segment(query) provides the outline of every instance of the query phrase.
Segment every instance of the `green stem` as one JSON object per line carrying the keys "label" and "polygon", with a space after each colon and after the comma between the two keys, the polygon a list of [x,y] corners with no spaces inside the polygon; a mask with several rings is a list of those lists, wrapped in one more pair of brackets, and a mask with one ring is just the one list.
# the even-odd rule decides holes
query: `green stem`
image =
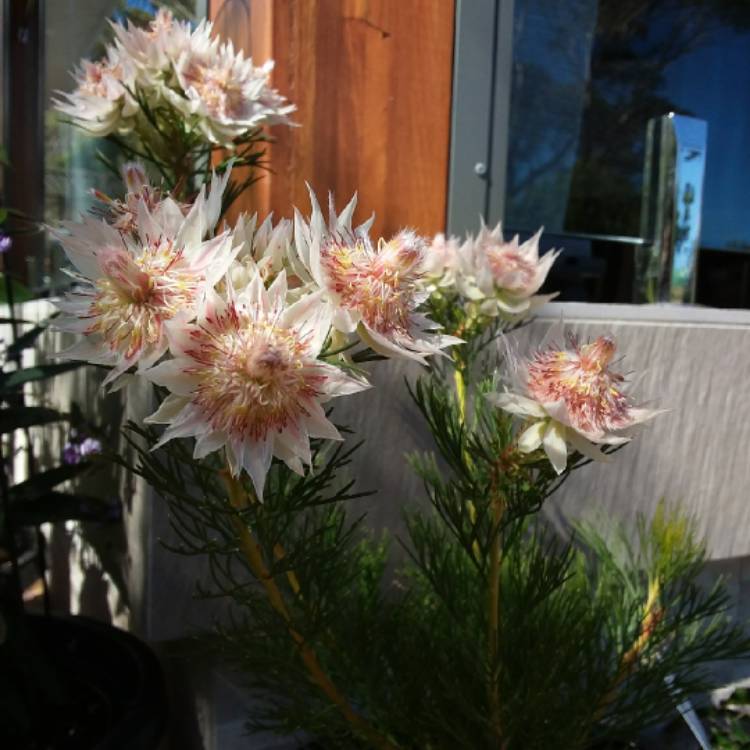
{"label": "green stem", "polygon": [[501,747],[502,737],[500,711],[499,666],[500,624],[500,604],[502,543],[500,529],[505,507],[502,496],[498,492],[492,499],[492,520],[488,586],[488,630],[487,637],[489,673],[489,686],[488,694],[493,732],[498,747]]}
{"label": "green stem", "polygon": [[466,414],[466,385],[462,370],[459,363],[455,361],[454,377],[461,424],[465,426]]}
{"label": "green stem", "polygon": [[[295,626],[283,595],[271,573],[265,563],[261,546],[239,515],[234,515],[232,522],[238,537],[240,548],[253,574],[263,587],[272,607],[285,623],[289,634],[299,651],[299,655],[307,670],[311,680],[336,707],[355,732],[381,750],[398,750],[397,746],[373,727],[366,719],[355,712],[347,700],[323,669],[313,648]],[[223,471],[222,475],[227,486],[230,503],[236,512],[249,508],[250,501],[242,483],[228,471]]]}
{"label": "green stem", "polygon": [[[461,362],[454,357],[454,379],[456,390],[459,409],[459,416],[461,424],[465,429],[466,423],[466,385]],[[476,506],[471,499],[466,499],[466,507],[469,515],[469,519],[472,524],[476,524],[477,516]],[[481,550],[478,542],[475,538],[472,543],[472,549],[474,556],[477,560],[481,559]],[[464,450],[464,460],[467,466],[472,467],[472,461],[468,451]]]}

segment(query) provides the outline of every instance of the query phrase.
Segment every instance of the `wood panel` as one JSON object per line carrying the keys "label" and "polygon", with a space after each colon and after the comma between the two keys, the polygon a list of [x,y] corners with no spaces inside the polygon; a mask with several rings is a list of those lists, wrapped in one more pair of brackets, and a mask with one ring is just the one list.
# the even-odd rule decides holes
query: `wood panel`
{"label": "wood panel", "polygon": [[269,150],[273,174],[242,200],[244,209],[272,210],[278,215],[289,215],[291,204],[307,210],[306,180],[322,198],[331,189],[342,206],[354,191],[359,191],[360,220],[376,212],[375,232],[389,235],[405,225],[427,234],[442,230],[445,224],[449,150],[454,20],[454,0],[213,0],[210,9],[218,31],[251,54],[257,64],[271,56],[277,61],[272,84],[297,105],[297,129],[274,128],[277,141]]}

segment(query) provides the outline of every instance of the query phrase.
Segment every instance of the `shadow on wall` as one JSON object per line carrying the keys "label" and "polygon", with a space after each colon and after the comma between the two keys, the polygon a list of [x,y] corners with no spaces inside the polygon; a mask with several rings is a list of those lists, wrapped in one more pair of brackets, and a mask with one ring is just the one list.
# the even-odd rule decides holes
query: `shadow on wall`
{"label": "shadow on wall", "polygon": [[[122,476],[114,464],[103,461],[94,466],[93,470],[75,481],[74,488],[77,493],[99,499],[111,505],[112,513],[107,522],[71,521],[49,525],[47,533],[50,597],[53,611],[86,615],[101,621],[127,625],[129,604],[128,585],[128,540],[122,516],[132,510],[132,480]],[[79,412],[84,420],[75,427],[100,440],[104,450],[124,451],[127,447],[121,433],[124,411],[121,394],[104,394],[100,387],[104,373],[86,365],[48,382],[47,387],[34,393],[34,401],[57,408],[65,412]],[[35,452],[40,466],[45,467],[59,462],[65,445],[70,439],[69,424],[46,426],[35,439]],[[33,354],[38,364],[53,360],[40,352],[57,352],[69,346],[72,340],[69,336],[48,330],[41,338],[39,348]],[[31,303],[41,309],[36,317],[42,319],[54,309],[48,303]]]}

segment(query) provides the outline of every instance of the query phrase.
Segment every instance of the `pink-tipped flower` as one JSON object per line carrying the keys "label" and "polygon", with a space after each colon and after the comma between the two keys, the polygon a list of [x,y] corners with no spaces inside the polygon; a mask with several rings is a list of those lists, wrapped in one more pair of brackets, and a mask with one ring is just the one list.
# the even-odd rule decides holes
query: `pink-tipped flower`
{"label": "pink-tipped flower", "polygon": [[549,346],[538,351],[528,360],[517,364],[518,392],[495,393],[489,397],[491,402],[510,413],[525,418],[528,424],[517,440],[520,451],[528,454],[542,447],[557,473],[562,473],[567,466],[568,444],[583,455],[596,460],[607,460],[607,456],[598,449],[597,445],[619,445],[629,441],[633,427],[652,418],[662,412],[635,406],[626,393],[624,376],[609,368],[615,351],[615,341],[604,335],[589,343],[580,345],[574,336],[568,336],[568,347]]}
{"label": "pink-tipped flower", "polygon": [[221,43],[218,37],[212,40],[204,35],[193,38],[175,63],[175,73],[181,92],[171,89],[164,91],[170,102],[212,142],[230,147],[234,139],[262,126],[280,124],[291,124],[289,116],[296,108],[268,84],[274,61],[268,61],[261,67],[256,67],[250,58],[246,59],[242,51],[235,52],[232,42]]}
{"label": "pink-tipped flower", "polygon": [[144,373],[152,381],[169,389],[172,393],[147,421],[168,425],[158,445],[179,437],[195,437],[195,459],[222,448],[235,477],[244,469],[250,476],[260,500],[273,456],[283,460],[294,472],[303,473],[303,464],[311,465],[310,438],[342,439],[337,430],[327,418],[321,405],[333,397],[360,391],[368,385],[317,358],[330,330],[330,314],[319,293],[306,296],[286,307],[287,287],[283,271],[267,291],[258,274],[246,289],[236,294],[229,285],[226,300],[211,294],[195,325],[169,327],[172,358]]}
{"label": "pink-tipped flower", "polygon": [[517,235],[508,243],[503,238],[500,223],[495,228],[490,230],[484,225],[476,237],[469,237],[460,247],[456,284],[459,292],[469,300],[477,304],[481,313],[490,316],[500,316],[514,319],[526,316],[534,309],[557,295],[537,295],[560,251],[550,251],[540,258],[539,249],[540,230],[526,242],[520,243]]}
{"label": "pink-tipped flower", "polygon": [[403,231],[388,241],[381,238],[375,248],[368,234],[370,221],[352,230],[351,221],[356,204],[356,195],[338,217],[331,204],[329,226],[326,227],[316,196],[310,191],[312,215],[308,224],[297,211],[295,215],[295,247],[300,275],[322,290],[333,311],[333,327],[345,335],[356,331],[362,340],[376,352],[389,357],[404,357],[423,362],[427,356],[441,353],[442,348],[462,342],[457,338],[433,333],[439,326],[418,311],[429,294],[423,289],[424,273],[423,266],[424,242],[411,231]]}
{"label": "pink-tipped flower", "polygon": [[94,62],[83,59],[74,73],[76,88],[72,93],[58,92],[61,98],[54,100],[55,109],[70,117],[72,121],[90,134],[96,136],[105,136],[117,131],[126,132],[132,129],[134,117],[137,111],[137,105],[130,92],[134,84],[136,71],[130,58],[119,47],[107,46],[106,57]]}
{"label": "pink-tipped flower", "polygon": [[228,171],[223,179],[214,179],[207,198],[203,188],[186,217],[170,197],[151,209],[140,199],[133,232],[122,233],[105,222],[87,218],[82,223],[64,222],[61,232],[53,232],[78,272],[75,277],[83,286],[57,305],[66,314],[56,324],[60,329],[82,334],[84,338],[59,356],[112,366],[112,371],[104,381],[107,385],[132,366],[142,369],[153,365],[168,349],[164,325],[171,320],[189,321],[194,318],[205,295],[226,272],[236,252],[228,232],[205,240],[212,232],[219,218],[222,194],[229,175]]}
{"label": "pink-tipped flower", "polygon": [[[93,196],[102,205],[92,208],[92,213],[105,219],[106,222],[122,233],[129,234],[137,231],[138,224],[137,220],[139,208],[142,202],[151,213],[158,212],[162,207],[164,199],[161,189],[150,184],[143,166],[136,162],[129,162],[124,164],[121,170],[127,193],[124,200],[112,198],[96,189],[91,190]],[[177,204],[172,201],[184,215],[189,210],[189,206]]]}

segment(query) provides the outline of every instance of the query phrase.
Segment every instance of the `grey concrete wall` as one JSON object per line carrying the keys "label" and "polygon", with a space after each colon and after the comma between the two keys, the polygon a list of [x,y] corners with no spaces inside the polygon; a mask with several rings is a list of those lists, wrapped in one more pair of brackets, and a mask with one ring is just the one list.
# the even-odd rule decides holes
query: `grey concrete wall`
{"label": "grey concrete wall", "polygon": [[[750,455],[750,402],[745,396],[744,382],[750,375],[750,312],[662,306],[620,306],[563,303],[547,305],[532,324],[517,333],[520,348],[533,347],[562,315],[570,329],[586,339],[609,331],[617,338],[623,368],[639,379],[636,390],[649,404],[671,410],[645,426],[635,440],[616,455],[612,464],[592,464],[576,473],[548,503],[547,513],[560,524],[571,518],[591,515],[632,520],[638,512],[650,513],[662,496],[692,513],[707,538],[711,559],[724,560],[750,555]],[[334,419],[355,429],[355,439],[365,439],[352,468],[361,489],[377,489],[377,495],[357,502],[354,511],[367,510],[372,528],[399,532],[402,507],[425,501],[421,484],[405,464],[404,452],[430,448],[430,440],[402,382],[419,374],[419,366],[392,361],[372,364],[373,388],[342,400],[335,406]],[[211,619],[191,597],[195,579],[205,573],[201,561],[177,557],[163,548],[159,541],[172,539],[164,504],[137,480],[120,477],[119,491],[125,503],[125,545],[114,545],[113,552],[125,555],[122,577],[127,581],[130,626],[157,640],[173,638]],[[139,419],[152,409],[147,384],[136,382],[119,395],[105,397],[97,388],[101,377],[95,368],[85,368],[57,379],[51,392],[36,396],[65,407],[73,399],[83,406],[91,419],[107,426],[114,449],[125,450],[118,428],[127,419]],[[42,454],[59,455],[65,436],[58,426],[38,434]],[[67,343],[61,335],[50,333],[42,339],[42,351],[57,351]],[[42,318],[53,308],[47,303],[31,303],[24,312],[27,318]]]}
{"label": "grey concrete wall", "polygon": [[644,426],[636,439],[617,454],[611,464],[591,464],[575,474],[553,498],[548,510],[559,519],[601,513],[604,518],[632,519],[637,512],[651,513],[661,497],[678,504],[695,518],[708,543],[710,558],[717,560],[750,555],[750,402],[746,396],[750,375],[750,312],[667,306],[594,305],[574,303],[548,305],[524,334],[530,342],[538,342],[551,323],[563,316],[573,330],[586,339],[609,331],[615,336],[622,359],[621,369],[638,380],[636,392],[651,405],[671,410]]}

